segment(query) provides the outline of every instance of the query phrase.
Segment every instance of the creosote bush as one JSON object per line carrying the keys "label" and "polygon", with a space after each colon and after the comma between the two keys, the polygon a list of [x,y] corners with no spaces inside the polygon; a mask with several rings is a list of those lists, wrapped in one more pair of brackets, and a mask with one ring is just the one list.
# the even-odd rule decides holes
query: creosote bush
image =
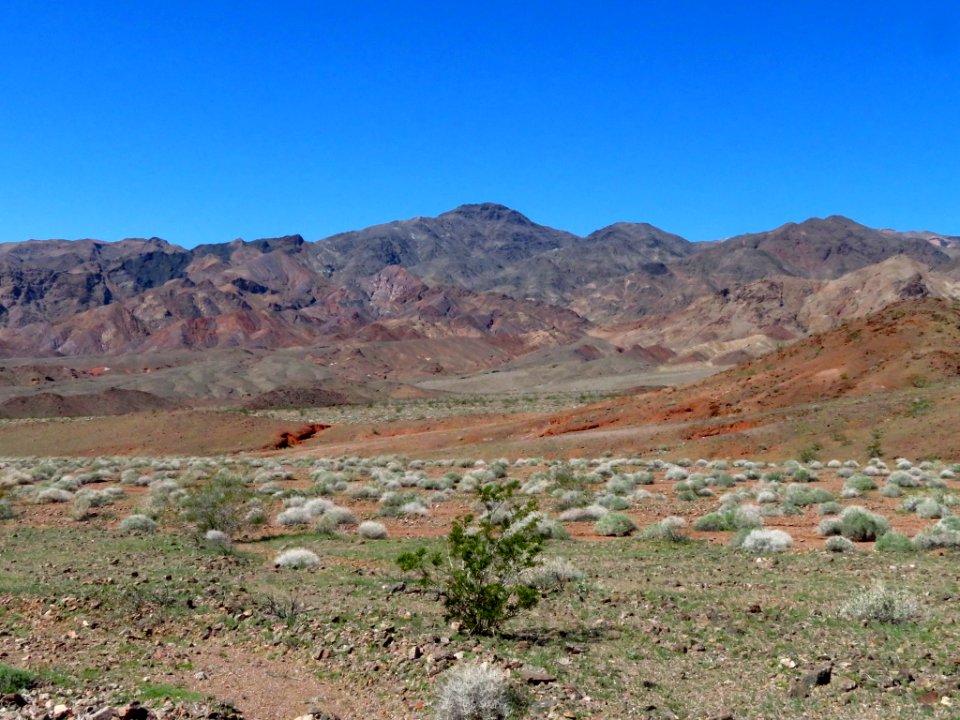
{"label": "creosote bush", "polygon": [[536,523],[521,522],[537,508],[533,499],[521,504],[514,501],[514,493],[520,485],[515,481],[479,485],[478,494],[485,511],[479,518],[469,514],[454,520],[443,551],[428,554],[425,548],[402,554],[396,560],[404,572],[416,571],[422,586],[435,591],[443,598],[447,619],[459,621],[466,632],[473,634],[490,634],[499,629],[506,621],[522,611],[534,607],[540,599],[541,591],[524,580],[523,572],[537,564],[545,541],[536,528]]}
{"label": "creosote bush", "polygon": [[247,498],[247,493],[241,478],[228,472],[219,472],[211,478],[198,489],[190,494],[183,504],[183,513],[186,520],[194,525],[200,534],[212,529],[231,534],[242,525],[245,512],[244,504]]}

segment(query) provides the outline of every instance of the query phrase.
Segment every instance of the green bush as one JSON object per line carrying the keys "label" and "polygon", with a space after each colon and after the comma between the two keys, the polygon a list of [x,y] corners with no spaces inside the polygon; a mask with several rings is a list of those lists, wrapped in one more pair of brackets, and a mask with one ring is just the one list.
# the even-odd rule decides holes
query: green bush
{"label": "green bush", "polygon": [[248,494],[242,480],[235,475],[223,471],[212,477],[201,487],[187,497],[183,504],[183,514],[186,520],[194,525],[199,533],[203,534],[210,530],[219,530],[231,536],[242,524],[246,511],[245,504]]}
{"label": "green bush", "polygon": [[658,522],[646,527],[642,532],[641,537],[645,539],[656,540],[663,540],[673,542],[686,542],[688,539],[682,530],[685,526],[685,522],[683,518],[676,516],[669,516]]}
{"label": "green bush", "polygon": [[28,671],[4,664],[0,663],[0,694],[20,692],[32,688],[37,684],[38,680],[36,675]]}
{"label": "green bush", "polygon": [[635,531],[637,527],[633,520],[628,516],[624,514],[615,512],[611,512],[599,519],[594,526],[594,530],[599,534],[605,536],[614,536],[619,537],[628,535]]}
{"label": "green bush", "polygon": [[841,522],[840,529],[840,535],[856,542],[868,542],[873,541],[882,536],[890,529],[889,522],[881,516],[868,511],[862,507],[852,506],[844,510],[839,517]]}
{"label": "green bush", "polygon": [[850,487],[862,492],[871,491],[877,489],[877,484],[874,479],[866,475],[854,475],[846,480],[845,487]]}
{"label": "green bush", "polygon": [[887,532],[876,541],[875,549],[879,552],[908,553],[915,551],[914,546],[909,538],[905,535],[894,532]]}
{"label": "green bush", "polygon": [[537,509],[533,499],[521,505],[514,501],[514,493],[520,484],[513,482],[483,485],[477,490],[486,511],[479,519],[469,514],[454,520],[443,551],[428,554],[425,548],[402,554],[397,558],[398,566],[405,572],[417,571],[421,586],[436,591],[443,599],[447,619],[459,621],[464,632],[472,634],[491,634],[520,612],[535,607],[541,596],[541,591],[524,580],[523,571],[537,565],[544,541],[535,524],[522,521]]}
{"label": "green bush", "polygon": [[710,513],[697,519],[693,524],[694,530],[710,532],[721,532],[762,527],[763,521],[755,507],[741,506]]}

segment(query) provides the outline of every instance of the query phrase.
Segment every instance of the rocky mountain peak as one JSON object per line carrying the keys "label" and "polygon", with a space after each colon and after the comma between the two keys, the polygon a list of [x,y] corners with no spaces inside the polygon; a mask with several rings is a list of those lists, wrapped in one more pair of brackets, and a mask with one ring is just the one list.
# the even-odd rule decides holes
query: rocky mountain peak
{"label": "rocky mountain peak", "polygon": [[454,216],[471,221],[501,222],[528,226],[534,224],[529,218],[510,208],[500,204],[487,202],[476,204],[465,204],[441,215],[440,218]]}

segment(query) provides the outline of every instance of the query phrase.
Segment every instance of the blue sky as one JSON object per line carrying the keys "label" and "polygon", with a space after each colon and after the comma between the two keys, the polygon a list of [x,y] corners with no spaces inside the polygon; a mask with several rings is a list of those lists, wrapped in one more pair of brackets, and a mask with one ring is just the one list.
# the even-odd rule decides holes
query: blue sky
{"label": "blue sky", "polygon": [[873,226],[960,232],[960,11],[946,2],[566,2],[218,2],[214,0],[46,3],[7,0],[0,7],[0,242],[44,238],[159,236],[182,245],[299,233],[310,239],[395,219],[437,214],[465,202],[496,201],[516,208],[538,222],[584,234],[618,220],[645,221],[694,240],[714,239],[836,212]]}

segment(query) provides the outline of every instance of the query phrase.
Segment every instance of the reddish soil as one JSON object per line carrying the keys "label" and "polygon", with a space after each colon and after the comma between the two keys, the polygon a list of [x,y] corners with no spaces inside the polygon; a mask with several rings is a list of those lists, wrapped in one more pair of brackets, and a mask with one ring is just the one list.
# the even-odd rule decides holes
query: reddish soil
{"label": "reddish soil", "polygon": [[298,445],[304,441],[313,438],[320,432],[332,426],[321,424],[309,424],[297,430],[281,432],[271,444],[264,449],[277,450],[287,449]]}

